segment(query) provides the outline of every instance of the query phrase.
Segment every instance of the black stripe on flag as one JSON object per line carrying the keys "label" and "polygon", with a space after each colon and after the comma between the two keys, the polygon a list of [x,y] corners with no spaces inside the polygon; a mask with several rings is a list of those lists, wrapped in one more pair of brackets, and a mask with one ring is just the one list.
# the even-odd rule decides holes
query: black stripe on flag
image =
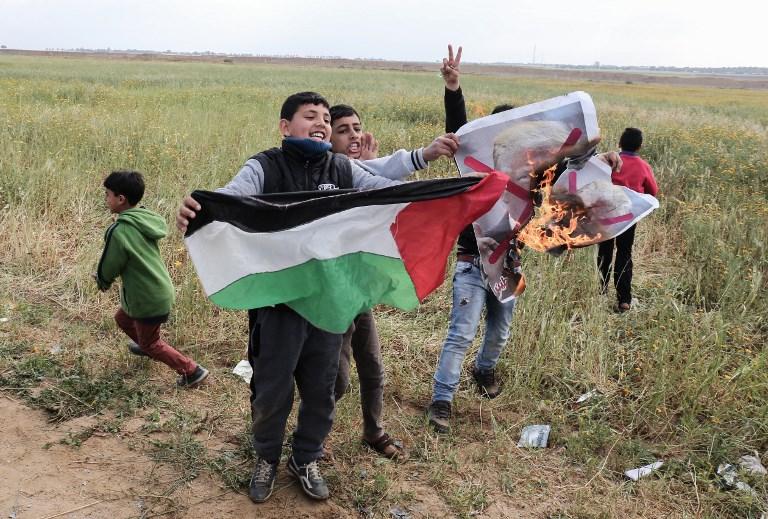
{"label": "black stripe on flag", "polygon": [[191,196],[201,205],[201,210],[189,222],[185,236],[190,236],[205,225],[214,221],[226,222],[246,232],[273,232],[293,228],[330,215],[357,207],[405,203],[449,197],[465,192],[481,181],[482,177],[462,177],[458,178],[408,182],[379,189],[359,191],[351,190],[317,191],[298,192],[242,197],[207,191],[194,191]]}

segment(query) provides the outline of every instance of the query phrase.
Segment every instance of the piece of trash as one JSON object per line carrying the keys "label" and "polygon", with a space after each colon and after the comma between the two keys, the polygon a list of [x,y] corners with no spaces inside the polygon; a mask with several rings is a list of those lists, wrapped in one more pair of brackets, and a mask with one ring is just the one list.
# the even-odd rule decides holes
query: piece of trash
{"label": "piece of trash", "polygon": [[365,469],[361,469],[359,473],[360,480],[361,479],[366,479],[368,474],[366,470]]}
{"label": "piece of trash", "polygon": [[721,463],[717,469],[717,474],[720,476],[727,487],[734,488],[743,492],[748,493],[754,496],[758,495],[756,491],[748,484],[740,480],[736,467],[734,465],[726,463]]}
{"label": "piece of trash", "polygon": [[736,481],[738,480],[738,474],[735,466],[725,463],[721,463],[717,469],[717,474],[722,477],[724,482],[729,486],[734,486]]}
{"label": "piece of trash", "polygon": [[245,382],[250,383],[252,377],[253,371],[248,361],[246,360],[241,360],[233,369],[232,373],[242,378]]}
{"label": "piece of trash", "polygon": [[61,344],[55,343],[49,348],[49,352],[53,354],[57,354],[61,352],[62,350]]}
{"label": "piece of trash", "polygon": [[10,319],[7,317],[3,317],[1,318],[0,319],[0,323],[4,323],[9,321]]}
{"label": "piece of trash", "polygon": [[390,514],[393,519],[410,519],[410,517],[408,513],[400,508],[399,506],[394,506],[396,507],[392,507],[389,511]]}
{"label": "piece of trash", "polygon": [[577,404],[583,403],[591,399],[600,395],[600,394],[599,390],[595,389],[593,389],[588,392],[581,395],[580,395],[576,401]]}
{"label": "piece of trash", "polygon": [[518,445],[518,447],[531,448],[543,448],[547,447],[548,437],[551,429],[551,425],[530,425],[523,428]]}
{"label": "piece of trash", "polygon": [[760,460],[757,456],[746,455],[739,458],[739,463],[740,467],[748,473],[754,475],[764,475],[768,474],[768,470],[764,467]]}
{"label": "piece of trash", "polygon": [[624,472],[625,476],[633,481],[637,481],[641,478],[646,476],[650,474],[654,471],[661,467],[665,463],[662,461],[657,461],[650,464],[633,469],[628,470]]}

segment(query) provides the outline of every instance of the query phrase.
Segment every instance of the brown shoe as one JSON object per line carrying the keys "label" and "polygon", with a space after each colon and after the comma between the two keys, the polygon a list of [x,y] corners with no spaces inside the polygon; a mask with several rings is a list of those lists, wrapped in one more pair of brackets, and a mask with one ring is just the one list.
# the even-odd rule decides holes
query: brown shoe
{"label": "brown shoe", "polygon": [[403,460],[407,459],[407,452],[400,441],[392,439],[387,433],[383,433],[378,439],[374,441],[362,440],[364,444],[385,458],[392,459]]}
{"label": "brown shoe", "polygon": [[438,400],[431,403],[427,410],[427,416],[429,423],[437,433],[445,434],[450,432],[451,402],[442,400]]}
{"label": "brown shoe", "polygon": [[481,394],[487,398],[492,399],[498,396],[501,392],[501,388],[495,376],[495,370],[493,369],[485,371],[482,371],[476,368],[473,368],[472,376],[476,383]]}

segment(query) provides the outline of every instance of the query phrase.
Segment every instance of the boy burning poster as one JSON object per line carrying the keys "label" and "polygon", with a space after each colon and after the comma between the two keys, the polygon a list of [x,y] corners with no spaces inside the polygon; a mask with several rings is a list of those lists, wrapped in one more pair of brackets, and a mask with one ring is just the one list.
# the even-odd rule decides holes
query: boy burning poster
{"label": "boy burning poster", "polygon": [[[558,253],[568,248],[590,245],[617,235],[657,206],[642,197],[638,199],[611,184],[610,169],[606,174],[596,159],[591,160],[599,134],[595,107],[590,96],[583,91],[569,94],[481,118],[462,126],[457,133],[462,142],[455,159],[460,173],[500,171],[510,178],[503,195],[491,210],[474,223],[484,276],[491,291],[503,302],[513,299],[523,291],[525,285],[518,256],[517,239],[537,250]],[[568,171],[552,186],[553,171],[548,172],[542,190],[544,197],[541,214],[529,229],[524,229],[534,214],[532,191],[540,174],[566,156],[570,158]],[[587,173],[575,173],[586,163],[590,165]],[[642,207],[632,206],[638,200],[643,201]]]}

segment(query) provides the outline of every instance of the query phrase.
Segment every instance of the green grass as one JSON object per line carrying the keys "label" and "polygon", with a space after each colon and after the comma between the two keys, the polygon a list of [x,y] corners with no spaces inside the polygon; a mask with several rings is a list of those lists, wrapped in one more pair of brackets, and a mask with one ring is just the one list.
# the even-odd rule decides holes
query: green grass
{"label": "green grass", "polygon": [[[527,103],[574,90],[587,90],[596,101],[605,150],[613,148],[624,126],[639,126],[647,136],[643,154],[654,168],[661,190],[661,209],[639,224],[635,248],[637,308],[625,316],[611,313],[611,298],[599,296],[592,248],[557,259],[526,250],[523,258],[529,287],[516,308],[511,340],[498,368],[505,381],[504,394],[490,403],[477,398],[467,376],[456,398],[454,435],[437,439],[425,427],[421,409],[429,402],[434,365],[446,330],[450,301],[450,279],[414,313],[381,308],[376,312],[387,368],[386,416],[389,432],[407,442],[412,459],[403,466],[380,461],[359,445],[361,426],[356,388],[341,401],[331,441],[338,460],[326,469],[336,499],[346,507],[384,516],[393,505],[416,507],[421,496],[430,495],[437,515],[467,517],[526,502],[546,517],[678,516],[759,517],[760,501],[722,487],[714,472],[718,464],[757,450],[768,461],[768,276],[768,92],[471,76],[461,80],[472,119],[501,102]],[[146,205],[171,221],[182,196],[194,189],[218,188],[230,179],[249,155],[278,144],[277,116],[282,99],[295,91],[312,89],[356,107],[385,152],[424,145],[443,130],[442,83],[436,74],[235,64],[164,63],[1,56],[0,65],[0,285],[0,335],[0,387],[19,393],[60,421],[90,413],[102,415],[106,431],[119,431],[126,416],[143,417],[154,457],[178,471],[180,485],[204,469],[217,473],[228,487],[244,488],[250,467],[247,386],[227,373],[244,352],[245,315],[218,310],[205,300],[177,232],[160,244],[177,290],[177,304],[166,330],[168,340],[214,371],[213,384],[196,394],[175,391],[169,369],[129,357],[110,317],[117,306],[115,291],[98,294],[91,279],[110,217],[103,206],[101,180],[111,168],[136,168],[147,175]],[[551,448],[542,454],[515,448],[522,426],[531,423],[552,424]],[[623,483],[621,472],[659,458],[668,462],[658,475],[636,484]],[[453,174],[453,166],[443,159],[419,174],[422,179]],[[601,397],[577,407],[574,398],[596,387]],[[203,431],[224,445],[211,451],[199,438]],[[750,480],[765,502],[766,481]],[[200,463],[185,465],[179,460],[197,455]]]}

